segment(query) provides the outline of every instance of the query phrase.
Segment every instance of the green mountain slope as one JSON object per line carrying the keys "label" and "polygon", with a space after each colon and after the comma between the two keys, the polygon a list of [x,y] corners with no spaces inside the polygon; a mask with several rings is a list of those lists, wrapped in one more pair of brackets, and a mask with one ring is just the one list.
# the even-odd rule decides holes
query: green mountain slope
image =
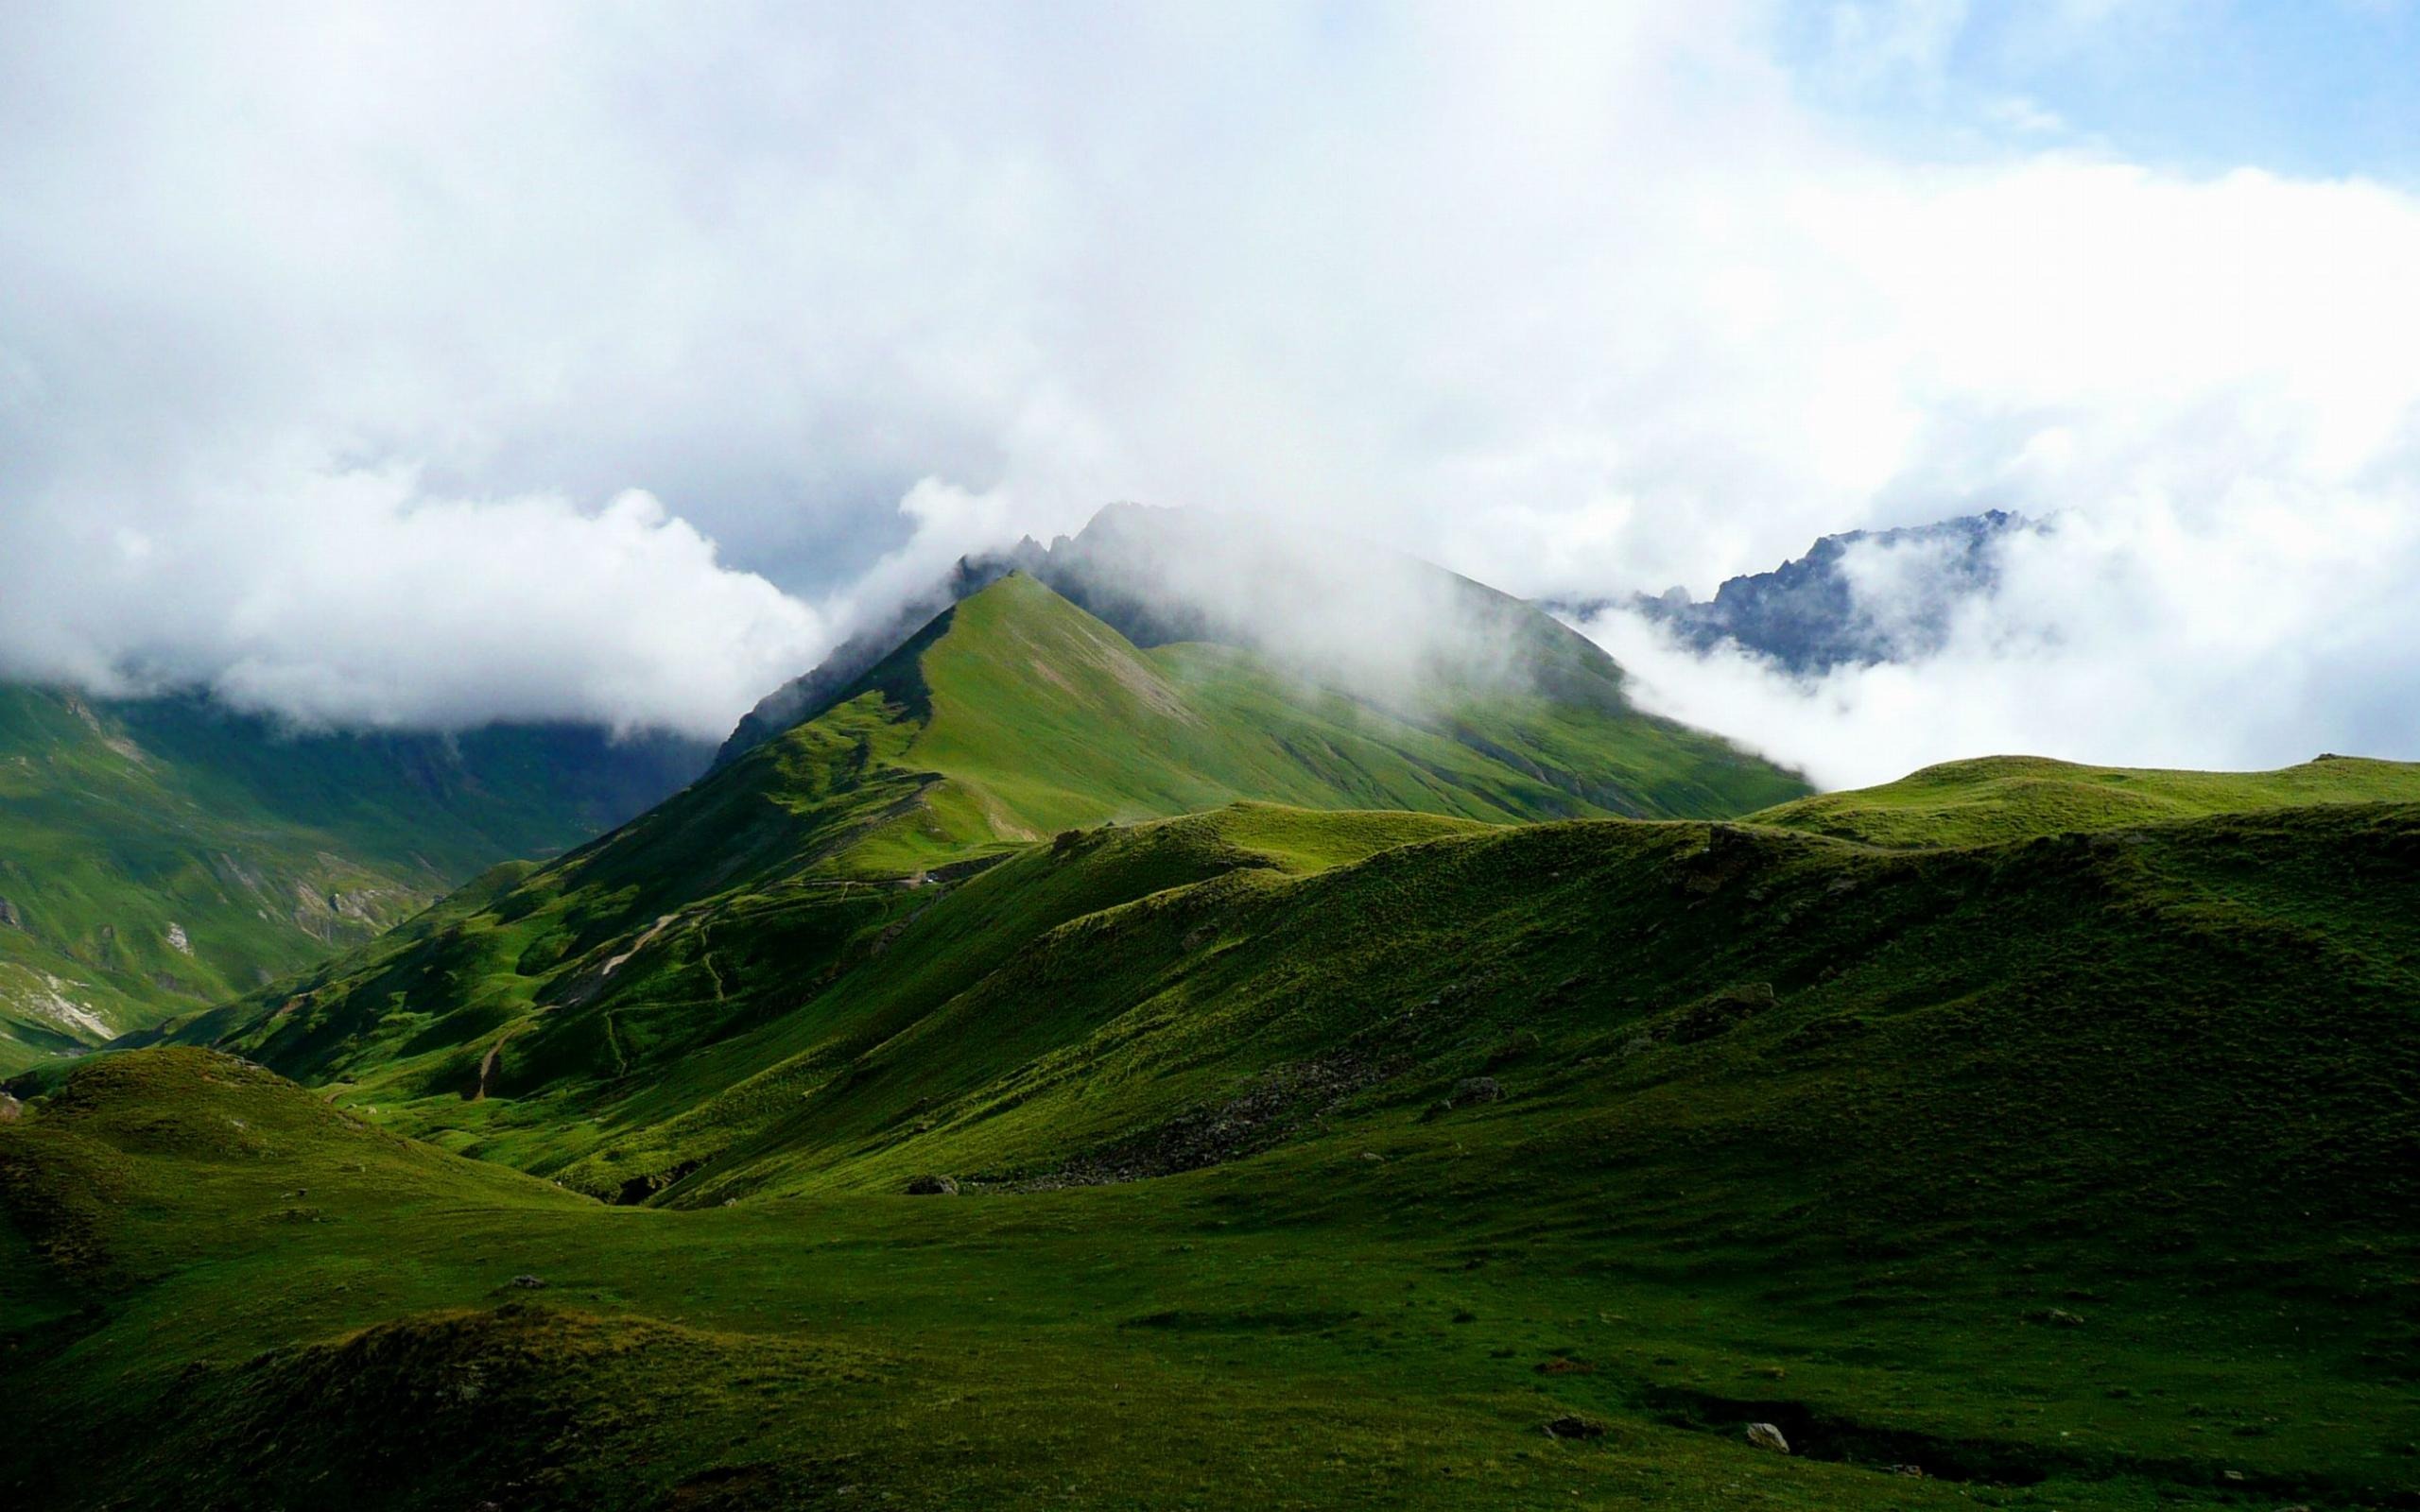
{"label": "green mountain slope", "polygon": [[[1637,710],[1627,696],[1623,670],[1600,648],[1537,607],[1419,559],[1348,539],[1272,534],[1269,526],[1203,510],[1109,505],[1074,537],[961,562],[899,619],[853,637],[822,666],[769,696],[738,725],[716,760],[717,766],[832,708],[859,688],[869,670],[932,612],[1016,573],[1073,604],[1213,703],[1214,721],[1274,719],[1279,726],[1300,725],[1305,700],[1322,700],[1356,724],[1374,711],[1438,736],[1568,796],[1569,804],[1530,793],[1511,796],[1519,813],[1699,816],[1733,813],[1756,789],[1795,797],[1805,784],[1708,736]],[[1302,791],[1293,764],[1319,760],[1300,746],[1251,774]],[[975,758],[1030,776],[1014,759],[1034,751],[984,739],[970,745]],[[1468,784],[1473,770],[1466,759],[1445,752],[1444,787]],[[1340,774],[1366,800],[1378,801],[1400,774],[1373,782]],[[1244,796],[1277,799],[1288,793],[1246,787]]]}
{"label": "green mountain slope", "polygon": [[[1053,838],[946,888],[882,889],[854,947],[818,957],[768,895],[674,952],[671,930],[620,963],[633,1044],[653,1003],[763,979],[789,997],[750,1027],[661,1063],[586,1129],[543,1110],[550,1074],[466,1104],[448,1140],[641,1208],[590,1204],[498,1171],[489,1191],[433,1194],[440,1156],[378,1130],[429,1125],[399,1083],[333,1088],[333,1108],[199,1051],[109,1057],[0,1129],[0,1342],[47,1453],[9,1461],[0,1484],[41,1505],[186,1498],[192,1504],[781,1506],[890,1497],[913,1505],[1697,1505],[2100,1508],[2402,1504],[2420,1432],[2411,1269],[2420,1229],[2420,804],[2323,803],[2052,835],[1891,849],[1762,825],[1588,821],[1523,825],[1247,806]],[[420,932],[510,934],[513,878],[500,875]],[[1779,1424],[1795,1453],[1752,1448],[1747,1423]],[[925,1176],[953,1177],[956,1198],[903,1194]],[[1541,1432],[1567,1416],[1603,1431],[1576,1440]]]}
{"label": "green mountain slope", "polygon": [[[1032,579],[1013,576],[961,602],[800,723],[606,837],[546,866],[506,865],[319,971],[175,1024],[173,1040],[24,1079],[0,1108],[0,1350],[41,1453],[0,1458],[0,1490],[27,1504],[433,1507],[1740,1505],[1800,1508],[2393,1506],[2406,1504],[2419,1441],[2420,767],[2328,760],[2276,775],[2120,772],[1997,758],[1727,820],[1603,816],[1666,803],[1627,782],[1632,761],[1754,807],[1787,778],[1530,678],[1389,708],[1320,689],[1234,645],[1135,643]],[[1755,1448],[1748,1425],[1777,1426],[1794,1452]]]}
{"label": "green mountain slope", "polygon": [[2093,767],[2032,757],[1993,757],[1939,765],[1885,786],[1803,799],[1756,814],[1754,821],[1890,847],[1987,844],[2037,835],[2114,830],[2182,818],[2315,805],[2420,799],[2420,765],[2333,756],[2265,774]]}
{"label": "green mountain slope", "polygon": [[[586,1116],[632,1097],[665,1107],[664,1075],[693,1099],[754,1075],[785,1057],[827,993],[948,885],[1045,836],[1083,826],[1182,813],[1249,797],[1310,808],[1405,811],[1495,822],[1695,805],[1697,812],[1740,812],[1802,784],[1705,735],[1642,719],[1623,706],[1572,702],[1517,685],[1461,696],[1452,723],[1425,724],[1297,680],[1234,648],[1177,644],[1148,651],[1021,574],[962,601],[863,676],[819,716],[753,749],[619,832],[470,907],[456,906],[290,985],[177,1026],[178,1040],[220,1043],[298,1075],[352,1079],[363,1097],[417,1108],[415,1129],[471,1142],[493,1121],[544,1127],[556,1146],[603,1139]],[[1327,855],[1333,836],[1303,835],[1294,858]],[[490,1094],[513,1098],[504,1109],[464,1107]]]}
{"label": "green mountain slope", "polygon": [[694,744],[659,740],[612,747],[599,731],[497,727],[448,741],[413,736],[290,735],[191,696],[104,704],[55,690],[0,684],[0,1071],[10,1071],[234,995],[376,935],[483,868],[508,856],[561,850],[660,798],[703,763]]}

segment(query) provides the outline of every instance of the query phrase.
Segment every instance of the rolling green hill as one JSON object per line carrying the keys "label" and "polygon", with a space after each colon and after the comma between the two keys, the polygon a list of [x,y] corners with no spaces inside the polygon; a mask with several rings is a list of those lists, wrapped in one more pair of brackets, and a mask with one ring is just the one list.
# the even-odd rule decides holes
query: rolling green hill
{"label": "rolling green hill", "polygon": [[613,747],[598,730],[498,727],[457,737],[291,734],[190,696],[107,704],[58,690],[0,684],[0,1072],[12,1071],[232,996],[375,936],[484,868],[509,856],[562,850],[659,799],[704,764],[695,744],[660,740]]}
{"label": "rolling green hill", "polygon": [[2109,831],[2183,818],[2332,804],[2420,799],[2420,765],[2328,755],[2298,766],[2260,774],[2093,767],[2039,758],[2000,756],[1944,764],[1879,787],[1806,798],[1756,814],[1754,821],[1893,848],[1988,844],[2038,835]]}
{"label": "rolling green hill", "polygon": [[[949,885],[875,891],[851,946],[817,955],[770,898],[725,910],[692,953],[649,946],[622,959],[625,1047],[643,1042],[650,1005],[760,980],[788,1000],[734,1034],[663,1060],[579,1121],[547,1105],[562,1070],[508,1047],[483,1102],[447,1091],[461,1163],[394,1133],[438,1123],[400,1080],[329,1086],[325,1102],[214,1052],[171,1047],[100,1058],[0,1128],[0,1344],[43,1453],[7,1460],[0,1484],[32,1504],[726,1506],[1584,1505],[2113,1508],[2407,1505],[2420,1438],[2420,1316],[2411,1305],[2420,1219],[2420,804],[2261,805],[2251,811],[2073,833],[1889,848],[1760,824],[1588,820],[1503,827],[1442,816],[1241,807],[1056,836]],[[413,926],[421,941],[508,936],[523,879],[507,872]],[[1794,1453],[1753,1448],[1747,1423],[1777,1424]]]}

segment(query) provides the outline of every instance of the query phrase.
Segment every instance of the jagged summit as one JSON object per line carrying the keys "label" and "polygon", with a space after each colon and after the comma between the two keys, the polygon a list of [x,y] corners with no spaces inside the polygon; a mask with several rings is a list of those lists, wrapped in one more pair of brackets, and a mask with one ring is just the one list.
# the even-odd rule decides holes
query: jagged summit
{"label": "jagged summit", "polygon": [[[1834,668],[1918,659],[1941,649],[1960,604],[1993,592],[1998,582],[1998,547],[2013,534],[2040,528],[2038,522],[1997,509],[1926,524],[1876,531],[1855,530],[1821,537],[1803,555],[1770,571],[1725,579],[1711,599],[1698,600],[1680,586],[1656,594],[1554,600],[1549,607],[1581,619],[1620,606],[1662,625],[1683,643],[1703,653],[1727,644],[1755,654],[1795,674],[1821,674]],[[1861,585],[1850,560],[1859,551],[1889,553],[1892,589],[1886,594]]]}

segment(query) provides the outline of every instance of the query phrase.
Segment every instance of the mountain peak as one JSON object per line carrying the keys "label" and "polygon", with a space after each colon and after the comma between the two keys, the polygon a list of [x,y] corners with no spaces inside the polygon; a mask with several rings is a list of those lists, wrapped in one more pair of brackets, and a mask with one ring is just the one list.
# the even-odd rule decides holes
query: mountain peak
{"label": "mountain peak", "polygon": [[1105,506],[1077,535],[1058,537],[1046,550],[1027,540],[1009,552],[963,558],[947,576],[836,649],[821,665],[769,696],[733,730],[717,765],[831,707],[854,682],[946,608],[1014,574],[1052,592],[1142,648],[1204,642],[1254,652],[1305,681],[1430,715],[1440,690],[1532,691],[1613,711],[1627,711],[1620,669],[1601,649],[1533,606],[1409,555],[1344,539],[1282,529],[1215,511],[1120,502]]}

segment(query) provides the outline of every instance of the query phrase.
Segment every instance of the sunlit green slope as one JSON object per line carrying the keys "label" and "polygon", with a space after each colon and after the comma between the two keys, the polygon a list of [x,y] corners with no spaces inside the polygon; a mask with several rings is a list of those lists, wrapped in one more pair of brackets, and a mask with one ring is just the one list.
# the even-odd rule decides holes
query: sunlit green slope
{"label": "sunlit green slope", "polygon": [[105,704],[56,690],[0,684],[0,1073],[243,992],[377,934],[479,869],[508,856],[561,850],[662,796],[703,761],[696,747],[663,741],[611,747],[600,731],[493,728],[459,737],[294,735],[189,696]]}
{"label": "sunlit green slope", "polygon": [[[693,1098],[752,1075],[786,1054],[807,1005],[949,886],[1006,855],[1073,828],[1188,812],[1244,799],[1329,810],[1389,810],[1494,823],[1612,812],[1603,802],[1659,812],[1686,793],[1716,812],[1746,810],[1802,783],[1706,736],[1645,720],[1616,704],[1563,702],[1521,683],[1460,698],[1456,728],[1434,728],[1278,674],[1245,652],[1189,644],[1146,650],[1022,574],[961,602],[876,666],[821,715],[755,748],[612,836],[530,876],[507,879],[298,982],[179,1026],[180,1040],[224,1043],[296,1074],[354,1080],[366,1097],[424,1105],[423,1129],[490,1119],[461,1098],[512,1097],[502,1116],[535,1123],[642,1096],[663,1103],[662,1075]],[[1335,833],[1270,832],[1272,853],[1316,863],[1354,850]],[[547,1136],[569,1149],[596,1140],[594,1123]],[[1656,790],[1633,790],[1626,773],[1660,763]]]}
{"label": "sunlit green slope", "polygon": [[921,723],[901,760],[944,778],[932,802],[956,819],[937,832],[947,845],[970,836],[1026,839],[1070,825],[1194,811],[1238,798],[1318,807],[1396,808],[1502,820],[1598,815],[1706,816],[1745,812],[1761,795],[1803,793],[1800,781],[1706,735],[1647,717],[1620,702],[1612,684],[1582,690],[1558,661],[1594,651],[1529,610],[1560,644],[1522,644],[1508,630],[1513,667],[1499,686],[1456,689],[1431,714],[1326,689],[1230,647],[1182,642],[1145,651],[1030,577],[1017,573],[963,602],[865,680]]}
{"label": "sunlit green slope", "polygon": [[2271,772],[2248,773],[2093,767],[2034,757],[1991,757],[1938,765],[1884,786],[1802,799],[1754,815],[1754,821],[1891,847],[1985,844],[2041,834],[2115,830],[2175,819],[2327,804],[2420,800],[2420,765],[2329,755],[2304,765]]}

